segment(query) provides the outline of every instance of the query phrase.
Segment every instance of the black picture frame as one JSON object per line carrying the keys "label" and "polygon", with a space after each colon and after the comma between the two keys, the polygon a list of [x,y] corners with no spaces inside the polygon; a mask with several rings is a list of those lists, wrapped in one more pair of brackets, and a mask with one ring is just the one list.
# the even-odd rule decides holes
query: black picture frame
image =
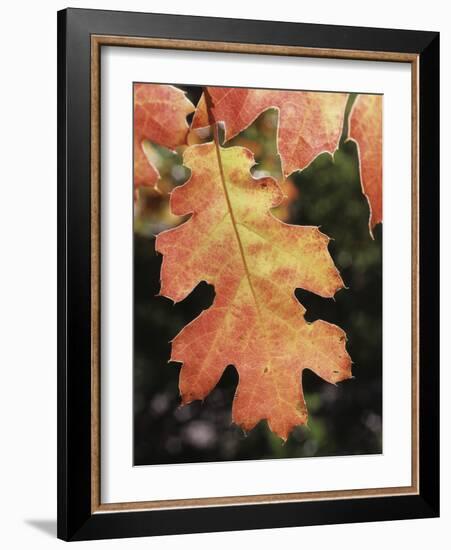
{"label": "black picture frame", "polygon": [[[219,531],[435,517],[439,516],[439,33],[431,32],[305,24],[77,9],[68,9],[58,12],[58,537],[65,540],[78,540]],[[419,492],[415,495],[388,496],[293,502],[108,512],[98,513],[92,510],[91,367],[92,336],[91,317],[91,35],[101,35],[290,46],[346,51],[393,52],[413,54],[418,57],[418,84],[419,276],[419,462]]]}

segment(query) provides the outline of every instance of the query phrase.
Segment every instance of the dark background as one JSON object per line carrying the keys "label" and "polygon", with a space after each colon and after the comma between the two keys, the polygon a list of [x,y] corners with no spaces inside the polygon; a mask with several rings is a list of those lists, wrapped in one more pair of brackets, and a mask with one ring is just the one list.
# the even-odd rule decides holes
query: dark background
{"label": "dark background", "polygon": [[[347,287],[336,294],[335,299],[324,299],[299,288],[295,293],[306,309],[306,320],[323,319],[336,324],[347,332],[347,348],[353,361],[354,379],[332,386],[309,371],[304,372],[302,381],[309,414],[308,426],[296,427],[285,444],[262,422],[247,435],[231,422],[231,406],[238,379],[236,369],[231,364],[226,370],[217,387],[204,401],[181,407],[178,391],[179,364],[169,363],[170,341],[183,327],[211,304],[214,296],[214,288],[202,282],[187,299],[174,306],[171,301],[155,295],[159,292],[161,257],[155,251],[155,234],[184,221],[168,212],[168,191],[185,182],[190,173],[181,165],[181,149],[175,153],[152,146],[152,159],[161,173],[160,194],[152,190],[141,190],[135,209],[134,242],[134,465],[191,462],[382,453],[382,226],[376,226],[373,240],[368,231],[369,206],[361,190],[356,145],[342,137],[339,148],[333,156],[322,154],[308,167],[281,184],[288,198],[274,213],[288,223],[320,226],[322,231],[332,238],[329,249]],[[225,145],[245,145],[255,153],[257,164],[253,171],[255,176],[269,175],[280,178],[280,164],[276,148],[277,111],[272,109],[262,114],[248,129]],[[200,95],[201,88],[178,86],[186,91],[195,105]],[[351,95],[347,108],[348,112],[355,97]],[[348,134],[345,126],[343,136]]]}

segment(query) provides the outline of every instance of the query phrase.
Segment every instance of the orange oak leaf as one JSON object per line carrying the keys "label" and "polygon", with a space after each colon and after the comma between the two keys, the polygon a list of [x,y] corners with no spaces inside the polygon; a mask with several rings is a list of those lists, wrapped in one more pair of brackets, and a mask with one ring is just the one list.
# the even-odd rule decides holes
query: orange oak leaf
{"label": "orange oak leaf", "polygon": [[[304,169],[321,153],[326,152],[333,153],[338,146],[343,126],[344,113],[348,94],[342,93],[294,91],[236,88],[208,87],[207,90],[211,98],[214,120],[225,122],[225,137],[226,141],[232,138],[250,125],[261,113],[269,108],[277,108],[279,112],[278,147],[284,176],[286,177],[295,171]],[[198,103],[192,123],[193,130],[210,125],[204,94]]]}
{"label": "orange oak leaf", "polygon": [[194,110],[194,106],[187,98],[183,91],[173,86],[156,84],[138,83],[134,85],[134,184],[135,190],[142,186],[155,187],[159,178],[159,174],[157,169],[148,158],[143,148],[143,140],[148,140],[156,144],[172,149],[185,143],[188,131],[186,116]]}
{"label": "orange oak leaf", "polygon": [[353,105],[349,120],[349,139],[355,140],[359,154],[359,162],[362,191],[367,198],[370,209],[369,227],[371,235],[373,227],[382,221],[382,95],[358,95]]}
{"label": "orange oak leaf", "polygon": [[183,328],[172,342],[171,360],[182,363],[179,380],[179,388],[183,404],[204,399],[215,387],[226,367],[231,364],[238,370],[239,380],[232,407],[232,421],[249,431],[261,420],[266,419],[271,430],[286,440],[293,427],[307,423],[307,410],[302,391],[302,372],[308,368],[326,381],[334,384],[351,377],[351,361],[345,347],[346,339],[344,331],[337,326],[321,320],[309,323],[304,318],[305,309],[297,300],[294,293],[296,288],[306,289],[323,297],[332,298],[344,285],[328,251],[329,238],[316,227],[289,225],[275,218],[269,210],[282,202],[282,192],[276,180],[269,177],[255,179],[249,171],[255,163],[252,153],[243,147],[221,148],[216,138],[214,142],[190,146],[184,151],[184,164],[191,169],[190,179],[172,192],[170,199],[172,212],[177,215],[192,214],[186,223],[157,235],[156,250],[163,254],[160,294],[176,302],[183,301],[202,280],[214,286],[215,296],[212,306]]}

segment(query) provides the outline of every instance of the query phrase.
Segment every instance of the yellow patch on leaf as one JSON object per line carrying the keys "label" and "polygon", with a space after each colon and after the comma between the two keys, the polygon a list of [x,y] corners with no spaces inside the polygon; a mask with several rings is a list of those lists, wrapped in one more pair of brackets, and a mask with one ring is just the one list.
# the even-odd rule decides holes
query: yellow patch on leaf
{"label": "yellow patch on leaf", "polygon": [[367,198],[370,208],[369,228],[371,234],[374,226],[382,221],[382,95],[364,95],[360,94],[356,99],[351,112],[349,122],[349,139],[353,139],[357,144],[359,155],[360,178],[363,192]]}
{"label": "yellow patch on leaf", "polygon": [[344,285],[328,251],[329,238],[314,227],[289,225],[274,217],[269,210],[279,205],[284,195],[274,178],[254,179],[249,171],[255,161],[250,151],[241,147],[222,148],[215,142],[188,147],[184,153],[184,164],[192,170],[190,179],[172,192],[170,201],[173,214],[191,216],[186,223],[157,235],[156,250],[163,254],[160,294],[177,302],[184,299],[203,280],[215,287],[215,298],[212,306],[187,325],[173,340],[171,360],[182,363],[179,382],[182,404],[203,399],[214,389],[227,365],[233,364],[239,373],[239,382],[233,403],[232,420],[246,430],[250,430],[261,420],[266,419],[271,430],[286,440],[293,427],[307,423],[307,410],[302,391],[302,372],[308,368],[329,383],[336,383],[351,377],[351,361],[345,346],[345,333],[339,327],[321,320],[309,324],[304,318],[305,309],[294,296],[295,288],[302,288],[331,299]]}
{"label": "yellow patch on leaf", "polygon": [[[246,128],[264,111],[270,108],[279,109],[278,146],[284,176],[286,177],[295,171],[304,169],[321,153],[326,152],[333,153],[338,146],[343,126],[344,113],[348,94],[340,93],[293,91],[235,88],[209,87],[207,89],[212,101],[212,112],[216,122],[221,121],[225,123],[226,140],[229,140]],[[196,109],[192,124],[193,130],[210,125],[204,96],[202,96]]]}

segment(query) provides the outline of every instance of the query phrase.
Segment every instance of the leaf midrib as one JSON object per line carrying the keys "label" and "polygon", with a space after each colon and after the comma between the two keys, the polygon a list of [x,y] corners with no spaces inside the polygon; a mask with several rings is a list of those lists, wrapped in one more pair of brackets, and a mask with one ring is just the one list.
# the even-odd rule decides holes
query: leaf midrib
{"label": "leaf midrib", "polygon": [[232,203],[226,181],[219,143],[218,132],[217,126],[215,126],[214,135],[214,141],[217,159],[220,175],[221,182],[227,205],[229,211],[233,229],[237,240],[245,274],[254,300],[259,317],[261,317],[259,304],[256,292],[252,282],[250,271],[247,262],[243,246],[238,229],[238,223],[235,218]]}

